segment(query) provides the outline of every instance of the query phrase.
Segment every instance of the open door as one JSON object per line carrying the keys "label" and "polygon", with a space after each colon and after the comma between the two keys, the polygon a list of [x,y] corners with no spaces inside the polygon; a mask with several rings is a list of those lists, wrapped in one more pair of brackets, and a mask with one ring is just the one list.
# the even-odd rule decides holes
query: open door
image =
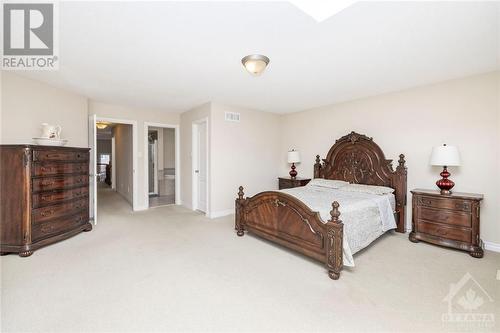
{"label": "open door", "polygon": [[97,169],[97,156],[96,149],[97,145],[96,140],[96,114],[89,116],[88,133],[88,145],[90,149],[89,166],[89,218],[91,222],[95,225],[97,224],[97,179],[96,175]]}

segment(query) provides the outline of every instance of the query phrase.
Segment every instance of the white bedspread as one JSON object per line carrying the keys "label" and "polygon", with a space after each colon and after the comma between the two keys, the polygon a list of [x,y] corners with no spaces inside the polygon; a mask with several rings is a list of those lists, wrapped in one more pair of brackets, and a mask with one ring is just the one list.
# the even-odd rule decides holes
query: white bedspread
{"label": "white bedspread", "polygon": [[332,208],[332,202],[336,200],[339,204],[340,218],[344,224],[343,253],[343,264],[346,266],[354,266],[353,254],[364,248],[388,230],[396,228],[391,201],[394,202],[394,194],[382,195],[342,191],[341,189],[335,189],[313,186],[305,186],[282,190],[282,192],[292,195],[304,203],[314,211],[318,211],[322,219],[325,223],[330,219],[330,212]]}

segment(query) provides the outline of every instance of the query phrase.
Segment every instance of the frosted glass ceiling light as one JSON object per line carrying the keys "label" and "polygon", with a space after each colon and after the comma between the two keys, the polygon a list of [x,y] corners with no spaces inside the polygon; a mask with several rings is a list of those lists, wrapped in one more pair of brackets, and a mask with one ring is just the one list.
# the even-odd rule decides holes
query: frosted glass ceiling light
{"label": "frosted glass ceiling light", "polygon": [[263,55],[254,54],[252,55],[248,55],[243,58],[242,59],[242,63],[246,70],[250,73],[254,75],[260,75],[266,68],[270,61],[269,58]]}

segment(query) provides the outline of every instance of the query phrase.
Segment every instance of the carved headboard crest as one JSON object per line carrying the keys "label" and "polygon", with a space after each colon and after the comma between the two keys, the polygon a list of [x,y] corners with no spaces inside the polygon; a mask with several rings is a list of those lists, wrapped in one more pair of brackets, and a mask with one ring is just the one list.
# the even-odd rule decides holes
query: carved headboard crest
{"label": "carved headboard crest", "polygon": [[[403,211],[406,203],[406,183],[407,173],[405,165],[404,155],[401,153],[395,172],[392,165],[392,160],[386,159],[384,154],[380,147],[374,142],[372,138],[362,134],[356,133],[354,131],[338,139],[329,151],[325,159],[321,161],[319,155],[317,155],[314,167],[314,178],[320,178],[342,180],[354,183],[384,186],[395,188],[396,204],[396,211]],[[399,221],[398,226],[398,231],[404,230],[404,221]],[[404,213],[399,215],[404,219]]]}

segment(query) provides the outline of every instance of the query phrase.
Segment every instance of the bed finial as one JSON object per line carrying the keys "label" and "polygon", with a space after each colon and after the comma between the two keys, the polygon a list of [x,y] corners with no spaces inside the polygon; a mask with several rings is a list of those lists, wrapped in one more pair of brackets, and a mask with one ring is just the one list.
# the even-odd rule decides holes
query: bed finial
{"label": "bed finial", "polygon": [[241,201],[242,200],[244,196],[244,191],[242,190],[244,190],[243,186],[239,186],[238,197]]}
{"label": "bed finial", "polygon": [[320,155],[316,155],[316,161],[315,159],[316,164],[320,164],[321,160],[320,159]]}
{"label": "bed finial", "polygon": [[404,167],[406,161],[405,160],[405,156],[404,154],[400,154],[399,157],[399,162],[398,160],[399,166]]}
{"label": "bed finial", "polygon": [[330,212],[331,217],[330,222],[338,223],[342,222],[339,219],[340,214],[339,207],[339,203],[336,201],[335,200],[332,204],[332,209]]}

